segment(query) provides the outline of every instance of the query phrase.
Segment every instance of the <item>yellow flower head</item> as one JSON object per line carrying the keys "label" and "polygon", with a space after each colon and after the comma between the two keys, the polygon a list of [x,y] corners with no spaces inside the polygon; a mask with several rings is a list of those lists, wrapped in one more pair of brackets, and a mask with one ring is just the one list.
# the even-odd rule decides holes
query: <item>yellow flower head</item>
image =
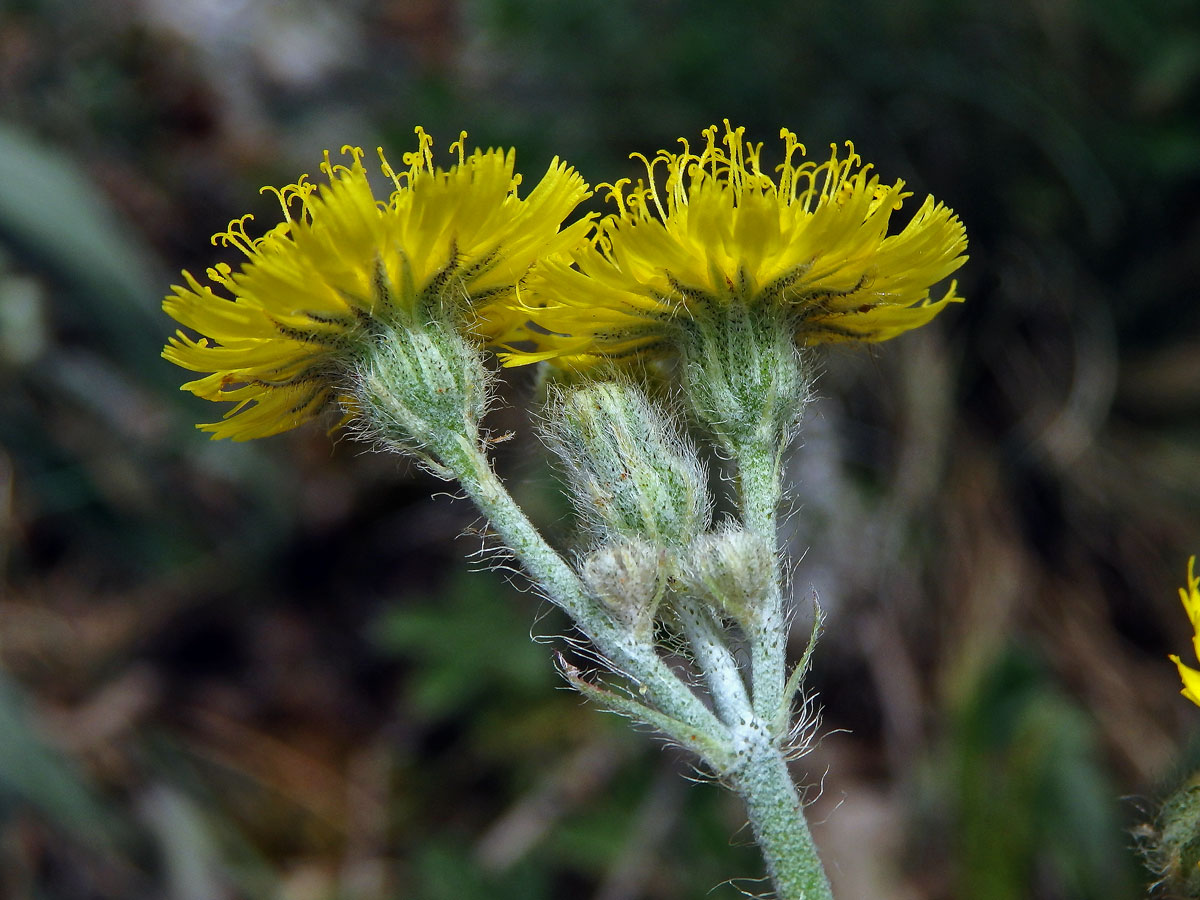
{"label": "yellow flower head", "polygon": [[367,352],[380,324],[401,325],[414,316],[427,317],[432,309],[450,310],[477,339],[499,343],[520,337],[526,318],[515,312],[511,297],[535,260],[571,251],[590,226],[586,219],[560,231],[562,221],[589,192],[581,176],[556,158],[540,183],[523,199],[516,193],[522,177],[514,172],[515,152],[493,149],[465,154],[465,132],[451,148],[459,159],[447,171],[434,166],[431,137],[417,127],[418,149],[403,156],[407,171],[395,172],[379,150],[381,170],[395,188],[385,200],[376,200],[358,147],[343,147],[349,165],[333,164],[327,152],[320,168],[328,183],[314,185],[305,176],[283,188],[266,187],[279,198],[284,220],[257,238],[246,233],[246,215],[212,238],[215,243],[237,248],[246,258],[237,269],[221,262],[206,272],[224,296],[186,272],[163,304],[167,314],[202,336],[197,340],[180,331],[165,346],[163,357],[189,370],[212,373],[182,386],[201,398],[238,402],[221,422],[197,426],[218,438],[251,439],[289,430],[315,417],[335,398],[345,400],[343,376],[357,355]]}
{"label": "yellow flower head", "polygon": [[[794,321],[796,340],[804,345],[838,341],[882,341],[930,321],[947,303],[960,301],[952,285],[940,300],[931,300],[928,289],[965,263],[966,231],[952,212],[929,196],[899,233],[888,235],[889,220],[909,196],[902,181],[883,183],[852,149],[840,158],[836,145],[825,163],[800,161],[806,150],[791,131],[781,130],[785,156],[774,178],[760,167],[761,145],[744,141],[744,128],[733,128],[726,119],[723,138],[715,125],[706,130],[698,154],[681,138],[682,152],[659,151],[652,161],[636,153],[647,169],[647,179],[634,185],[626,178],[605,187],[618,210],[601,222],[595,242],[575,254],[577,269],[562,261],[543,266],[520,299],[532,321],[554,334],[540,340],[539,352],[506,354],[509,365],[556,357],[570,364],[670,351],[679,323],[730,301],[775,306]],[[666,182],[660,190],[655,177],[661,168]]]}
{"label": "yellow flower head", "polygon": [[[1187,581],[1187,586],[1179,590],[1180,598],[1191,623],[1194,632],[1193,645],[1197,658],[1200,659],[1200,577],[1195,577],[1194,568],[1196,559],[1194,556],[1189,559]],[[1200,707],[1200,672],[1182,663],[1178,655],[1171,655],[1170,659],[1176,664],[1183,683],[1182,695]]]}

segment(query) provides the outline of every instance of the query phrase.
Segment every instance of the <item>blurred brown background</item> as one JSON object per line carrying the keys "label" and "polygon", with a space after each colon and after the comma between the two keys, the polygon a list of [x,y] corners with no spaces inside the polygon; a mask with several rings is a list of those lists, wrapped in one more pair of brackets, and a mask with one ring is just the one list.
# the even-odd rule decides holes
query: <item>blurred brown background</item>
{"label": "blurred brown background", "polygon": [[[959,275],[967,304],[947,310],[932,327],[875,348],[831,351],[792,468],[793,584],[802,614],[814,590],[830,615],[811,683],[821,694],[828,737],[797,769],[812,785],[817,837],[844,900],[1117,900],[1145,893],[1130,833],[1181,766],[1200,763],[1185,748],[1200,722],[1164,655],[1188,651],[1191,634],[1175,593],[1200,533],[1200,8],[1191,0],[736,2],[664,0],[356,0],[350,3],[231,0],[4,0],[0,20],[0,897],[46,898],[533,900],[734,897],[760,870],[735,801],[712,786],[687,784],[688,761],[582,704],[557,681],[545,641],[566,625],[495,573],[471,571],[473,513],[425,475],[313,428],[245,446],[208,442],[191,427],[220,411],[176,390],[185,375],[157,357],[171,324],[157,307],[176,273],[221,259],[207,237],[246,210],[270,224],[274,201],[256,190],[315,170],[322,150],[353,142],[403,152],[422,123],[444,151],[462,128],[480,145],[516,145],[520,170],[535,178],[558,153],[595,183],[637,173],[628,152],[652,152],[727,116],[773,150],[780,125],[796,130],[814,155],[848,137],[882,174],[946,201],[968,225],[971,260]],[[496,424],[519,432],[498,463],[536,519],[559,536],[570,527],[523,410],[529,382],[517,376]]]}

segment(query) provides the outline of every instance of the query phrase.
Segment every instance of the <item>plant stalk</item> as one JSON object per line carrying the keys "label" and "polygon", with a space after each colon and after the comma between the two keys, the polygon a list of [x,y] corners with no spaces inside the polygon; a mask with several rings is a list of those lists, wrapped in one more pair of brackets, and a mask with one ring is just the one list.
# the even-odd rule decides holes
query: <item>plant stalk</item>
{"label": "plant stalk", "polygon": [[[787,641],[787,619],[784,612],[780,573],[776,564],[776,572],[766,596],[762,598],[755,625],[747,636],[750,642],[753,703],[755,714],[765,721],[776,721],[783,705],[791,702],[785,696]],[[781,497],[781,448],[749,442],[736,448],[735,461],[743,523],[747,529],[758,532],[767,539],[773,552],[777,552],[777,510]]]}
{"label": "plant stalk", "polygon": [[730,765],[729,757],[715,758],[699,749],[705,746],[730,747],[730,732],[665,663],[647,641],[636,639],[612,620],[585,591],[577,575],[547,542],[513,499],[492,468],[485,454],[469,437],[459,436],[455,445],[439,453],[443,463],[452,470],[469,497],[482,512],[507,548],[513,552],[532,579],[544,589],[552,601],[566,612],[597,649],[621,671],[639,685],[641,690],[660,712],[688,726],[688,734],[669,734],[683,745],[695,750],[719,772]]}
{"label": "plant stalk", "polygon": [[777,900],[832,900],[832,892],[803,813],[803,806],[783,754],[767,736],[765,727],[760,725],[750,742],[742,766],[730,779],[731,786],[745,801],[750,822],[774,886]]}

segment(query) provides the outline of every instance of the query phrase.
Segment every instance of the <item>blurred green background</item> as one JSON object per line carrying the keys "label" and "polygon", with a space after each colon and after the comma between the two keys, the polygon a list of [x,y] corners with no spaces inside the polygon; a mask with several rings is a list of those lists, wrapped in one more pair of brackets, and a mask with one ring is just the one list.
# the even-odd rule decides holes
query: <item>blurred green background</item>
{"label": "blurred green background", "polygon": [[[583,705],[553,675],[550,649],[565,623],[496,573],[471,571],[473,512],[425,475],[314,428],[247,445],[208,442],[191,427],[219,412],[176,389],[185,376],[157,356],[172,327],[158,306],[176,273],[221,259],[207,237],[247,210],[271,223],[273,201],[256,190],[315,170],[322,149],[353,143],[406,151],[420,123],[446,148],[463,128],[481,145],[516,145],[520,169],[535,179],[558,153],[595,183],[637,173],[630,151],[652,152],[727,116],[773,150],[780,125],[794,129],[818,157],[828,142],[852,139],[866,160],[959,211],[972,242],[959,287],[968,300],[925,329],[876,348],[831,350],[792,468],[789,527],[799,608],[815,590],[830,615],[811,684],[821,692],[827,738],[798,765],[838,896],[847,900],[1114,900],[1145,895],[1132,834],[1186,758],[1200,711],[1181,698],[1167,652],[1187,652],[1191,635],[1175,593],[1200,542],[1200,11],[1194,0],[735,2],[664,0],[305,0],[5,0],[0,11],[0,890],[2,898],[609,900],[728,897],[764,889],[737,803],[714,786],[688,784],[689,761]],[[558,536],[570,531],[524,411],[529,379],[515,378],[494,427],[518,431],[497,462],[537,520]]]}

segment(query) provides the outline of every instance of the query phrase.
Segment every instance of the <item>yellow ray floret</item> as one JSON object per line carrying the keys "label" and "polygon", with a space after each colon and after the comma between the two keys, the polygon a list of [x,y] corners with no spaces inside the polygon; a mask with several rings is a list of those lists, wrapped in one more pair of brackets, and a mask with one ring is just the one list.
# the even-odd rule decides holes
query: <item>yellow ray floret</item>
{"label": "yellow ray floret", "polygon": [[207,271],[210,287],[186,272],[163,303],[165,311],[200,338],[179,331],[164,348],[163,357],[191,371],[211,373],[182,386],[200,397],[238,403],[221,422],[198,426],[216,436],[244,440],[283,432],[317,416],[333,399],[343,399],[345,373],[358,355],[367,351],[380,323],[399,325],[422,303],[462,305],[460,317],[480,340],[499,342],[520,337],[526,318],[514,312],[513,293],[536,260],[568,253],[580,243],[590,225],[586,219],[561,230],[563,219],[590,193],[582,178],[557,158],[528,197],[519,198],[514,150],[492,149],[465,154],[465,132],[452,147],[458,162],[445,171],[433,165],[432,139],[418,127],[418,150],[404,155],[406,170],[396,173],[379,150],[381,172],[394,188],[383,200],[376,199],[359,148],[343,147],[349,165],[334,164],[327,153],[320,169],[328,183],[314,184],[305,176],[284,188],[263,188],[279,197],[284,220],[257,238],[246,231],[247,216],[235,220],[212,240],[246,256],[238,269],[222,262]]}
{"label": "yellow ray floret", "polygon": [[[1193,646],[1196,656],[1200,660],[1200,578],[1194,574],[1196,557],[1189,558],[1187,581],[1187,586],[1179,590],[1180,598],[1191,623],[1194,632]],[[1183,684],[1182,695],[1196,704],[1200,706],[1200,671],[1183,664],[1178,655],[1171,655],[1170,659],[1176,664]]]}
{"label": "yellow ray floret", "polygon": [[698,154],[681,138],[682,152],[661,151],[651,160],[636,154],[647,168],[647,179],[634,185],[626,178],[606,188],[617,210],[602,221],[592,244],[577,252],[574,267],[563,260],[542,266],[521,298],[531,319],[554,335],[540,341],[540,351],[508,354],[510,365],[561,356],[579,364],[596,357],[614,358],[669,350],[678,322],[723,303],[773,304],[794,320],[798,342],[882,341],[926,323],[949,303],[959,301],[953,285],[937,300],[930,298],[929,289],[965,263],[966,233],[958,217],[929,196],[899,233],[888,234],[891,218],[909,196],[902,181],[884,184],[848,145],[843,157],[835,145],[827,162],[802,161],[805,150],[791,131],[781,130],[785,154],[773,177],[760,167],[762,144],[751,144],[726,120],[723,138],[715,126],[707,129]]}

